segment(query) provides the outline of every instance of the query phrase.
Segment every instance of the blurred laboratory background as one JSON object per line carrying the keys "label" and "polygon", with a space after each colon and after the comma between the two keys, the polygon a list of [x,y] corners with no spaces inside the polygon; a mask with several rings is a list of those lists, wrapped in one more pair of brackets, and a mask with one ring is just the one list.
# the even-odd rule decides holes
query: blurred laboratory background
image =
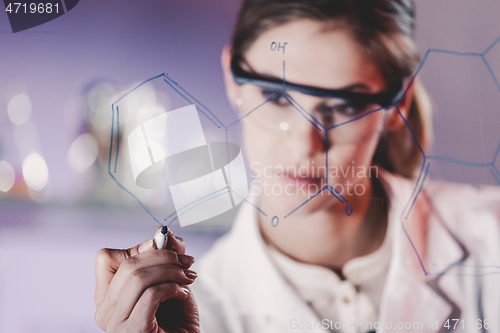
{"label": "blurred laboratory background", "polygon": [[[220,64],[221,49],[229,42],[240,2],[236,0],[180,1],[104,1],[90,0],[80,2],[72,11],[50,22],[22,32],[12,33],[6,13],[0,13],[0,332],[101,332],[94,321],[95,254],[102,247],[127,248],[152,237],[157,225],[133,198],[118,187],[108,175],[111,116],[111,103],[146,79],[166,73],[228,124],[236,119],[226,98]],[[433,162],[429,175],[436,180],[500,186],[500,176],[488,163],[500,169],[500,158],[495,154],[500,140],[500,43],[494,44],[500,36],[500,2],[495,0],[476,2],[468,0],[418,0],[416,40],[422,57],[431,49],[470,53],[465,55],[434,51],[429,54],[419,75],[430,95],[434,113],[434,143],[429,154],[442,157]],[[199,259],[216,239],[228,230],[236,213],[235,208],[219,216],[182,229],[177,222],[172,224],[173,232],[186,240],[188,253]],[[147,83],[135,95],[136,106],[146,117],[158,114],[158,105],[168,108],[178,96],[168,85]],[[131,187],[131,191],[148,207],[173,211],[172,198]],[[202,116],[201,121],[207,137],[221,141],[216,127]],[[239,143],[238,129],[230,132],[230,141]],[[123,132],[127,133],[127,119],[122,118]]]}

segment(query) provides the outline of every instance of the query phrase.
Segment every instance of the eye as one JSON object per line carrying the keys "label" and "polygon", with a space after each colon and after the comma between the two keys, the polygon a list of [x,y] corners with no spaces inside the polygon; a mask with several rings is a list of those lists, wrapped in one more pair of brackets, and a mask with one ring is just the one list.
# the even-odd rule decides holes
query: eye
{"label": "eye", "polygon": [[366,111],[370,109],[370,106],[362,103],[353,103],[347,102],[345,103],[337,104],[333,106],[330,107],[331,112],[334,113],[332,112],[348,117],[356,117],[361,115]]}
{"label": "eye", "polygon": [[[283,94],[282,94],[277,97],[270,100],[270,103],[272,103],[275,105],[284,107],[290,105],[286,98],[285,98]],[[262,90],[262,92],[261,92],[263,96],[266,100],[278,95],[281,91],[266,90]]]}

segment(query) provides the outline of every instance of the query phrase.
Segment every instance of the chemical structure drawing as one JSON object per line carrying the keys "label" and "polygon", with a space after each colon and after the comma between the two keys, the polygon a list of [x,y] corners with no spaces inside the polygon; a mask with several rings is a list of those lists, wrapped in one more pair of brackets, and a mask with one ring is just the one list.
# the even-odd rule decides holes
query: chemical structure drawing
{"label": "chemical structure drawing", "polygon": [[[408,219],[413,208],[421,193],[428,176],[429,171],[432,164],[438,161],[454,165],[471,167],[479,169],[487,169],[497,184],[500,186],[500,172],[496,164],[500,150],[500,137],[490,161],[486,162],[479,162],[471,160],[450,158],[445,156],[435,155],[428,155],[422,149],[407,122],[396,105],[399,113],[418,145],[422,156],[422,165],[413,192],[407,202],[399,218],[403,231],[414,251],[422,269],[425,275],[430,275],[439,276],[449,274],[472,276],[495,275],[500,273],[500,266],[496,265],[466,265],[459,262],[446,264],[442,263],[434,263],[432,267],[445,267],[443,271],[435,272],[425,266],[422,260],[422,256],[417,250],[409,234],[404,222]],[[499,37],[481,53],[467,52],[460,52],[437,49],[429,49],[425,54],[420,64],[410,82],[410,86],[420,73],[431,56],[437,54],[444,54],[453,57],[470,57],[479,58],[484,64],[499,94],[500,92],[500,85],[498,80],[485,56],[500,44],[500,37]],[[457,267],[474,269],[474,273],[463,272],[455,273],[449,271]],[[476,271],[479,269],[484,271]]]}
{"label": "chemical structure drawing", "polygon": [[[328,149],[329,141],[327,133],[343,126],[360,120],[375,113],[390,109],[395,109],[417,145],[422,157],[422,163],[419,174],[412,192],[398,218],[403,231],[419,262],[425,276],[439,276],[449,274],[471,276],[478,276],[496,274],[500,274],[500,266],[494,265],[467,265],[462,262],[447,263],[434,263],[433,267],[444,266],[444,270],[434,271],[424,265],[422,257],[414,243],[405,223],[409,218],[413,208],[424,188],[431,165],[437,161],[443,162],[455,165],[487,169],[496,183],[500,186],[500,171],[498,167],[500,150],[500,138],[490,162],[479,162],[452,158],[444,156],[427,154],[425,153],[411,127],[398,106],[424,67],[429,58],[434,54],[444,54],[457,57],[476,57],[482,60],[494,83],[500,94],[500,84],[486,57],[500,42],[500,36],[481,53],[460,52],[437,49],[428,49],[419,66],[409,82],[408,86],[397,95],[392,101],[379,108],[372,110],[350,120],[329,126],[325,125],[310,112],[304,108],[288,93],[289,85],[286,81],[286,61],[282,63],[283,69],[282,88],[250,111],[229,124],[225,124],[207,107],[165,73],[153,77],[141,83],[118,99],[112,105],[112,119],[108,169],[108,173],[116,184],[134,198],[158,224],[163,225],[146,206],[115,177],[119,150],[120,126],[120,112],[117,104],[126,96],[148,82],[158,80],[166,84],[187,102],[196,106],[196,110],[207,119],[217,130],[224,131],[226,140],[225,145],[229,150],[228,132],[237,124],[257,112],[266,104],[279,97],[283,97],[295,110],[299,115],[314,127],[316,131],[324,133],[326,156],[324,164],[328,171]],[[266,218],[270,218],[270,222],[273,227],[278,227],[281,219],[285,220],[323,192],[328,192],[340,203],[345,205],[345,212],[347,216],[351,216],[354,210],[345,197],[330,184],[326,175],[326,184],[302,203],[283,216],[270,215],[246,198],[246,194],[232,187],[231,169],[227,169],[227,185],[199,199],[188,203],[179,211],[174,211],[163,220],[168,225],[179,219],[180,215],[194,208],[199,204],[210,201],[223,192],[231,193],[233,198],[238,198],[238,202],[245,202],[250,205]],[[463,272],[451,272],[456,267],[476,269],[473,273]],[[271,45],[271,50],[281,50],[275,46]],[[116,148],[113,161],[113,148]],[[284,44],[282,48],[284,53]]]}
{"label": "chemical structure drawing", "polygon": [[[244,200],[248,192],[242,154],[238,146],[228,141],[227,134],[225,142],[206,142],[198,116],[198,112],[203,115],[217,128],[225,127],[223,123],[205,106],[164,73],[143,82],[126,93],[112,104],[112,119],[108,173],[116,184],[137,201],[159,225],[170,224],[178,220],[182,226],[193,224],[217,215],[234,207]],[[143,202],[116,178],[120,146],[120,101],[145,84],[155,80],[162,80],[190,105],[162,114],[145,122],[131,132],[128,139],[131,162],[135,183],[141,188],[169,188],[176,208],[174,212],[167,216],[162,223]],[[196,191],[195,197],[189,194],[191,189],[205,187],[204,192]],[[181,171],[172,173],[173,168]],[[115,152],[113,161],[113,147]]]}

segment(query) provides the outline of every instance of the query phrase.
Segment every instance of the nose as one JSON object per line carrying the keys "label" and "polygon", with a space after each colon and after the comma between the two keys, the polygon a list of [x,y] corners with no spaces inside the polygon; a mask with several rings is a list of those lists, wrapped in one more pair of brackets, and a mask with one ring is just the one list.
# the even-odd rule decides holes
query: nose
{"label": "nose", "polygon": [[300,113],[296,109],[297,115],[296,122],[293,127],[287,134],[287,148],[296,159],[310,158],[318,154],[325,153],[327,143],[325,142],[326,132],[322,127],[317,125],[315,121],[305,112]]}

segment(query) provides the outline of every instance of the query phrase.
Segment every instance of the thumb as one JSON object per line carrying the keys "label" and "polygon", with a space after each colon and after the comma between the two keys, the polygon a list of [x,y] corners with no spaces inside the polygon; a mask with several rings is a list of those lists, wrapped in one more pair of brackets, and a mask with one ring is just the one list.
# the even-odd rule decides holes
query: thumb
{"label": "thumb", "polygon": [[95,303],[97,307],[102,301],[107,292],[110,283],[115,274],[122,262],[140,253],[146,252],[155,248],[152,238],[142,243],[131,248],[123,250],[105,248],[100,250],[97,254],[96,261],[96,280]]}

